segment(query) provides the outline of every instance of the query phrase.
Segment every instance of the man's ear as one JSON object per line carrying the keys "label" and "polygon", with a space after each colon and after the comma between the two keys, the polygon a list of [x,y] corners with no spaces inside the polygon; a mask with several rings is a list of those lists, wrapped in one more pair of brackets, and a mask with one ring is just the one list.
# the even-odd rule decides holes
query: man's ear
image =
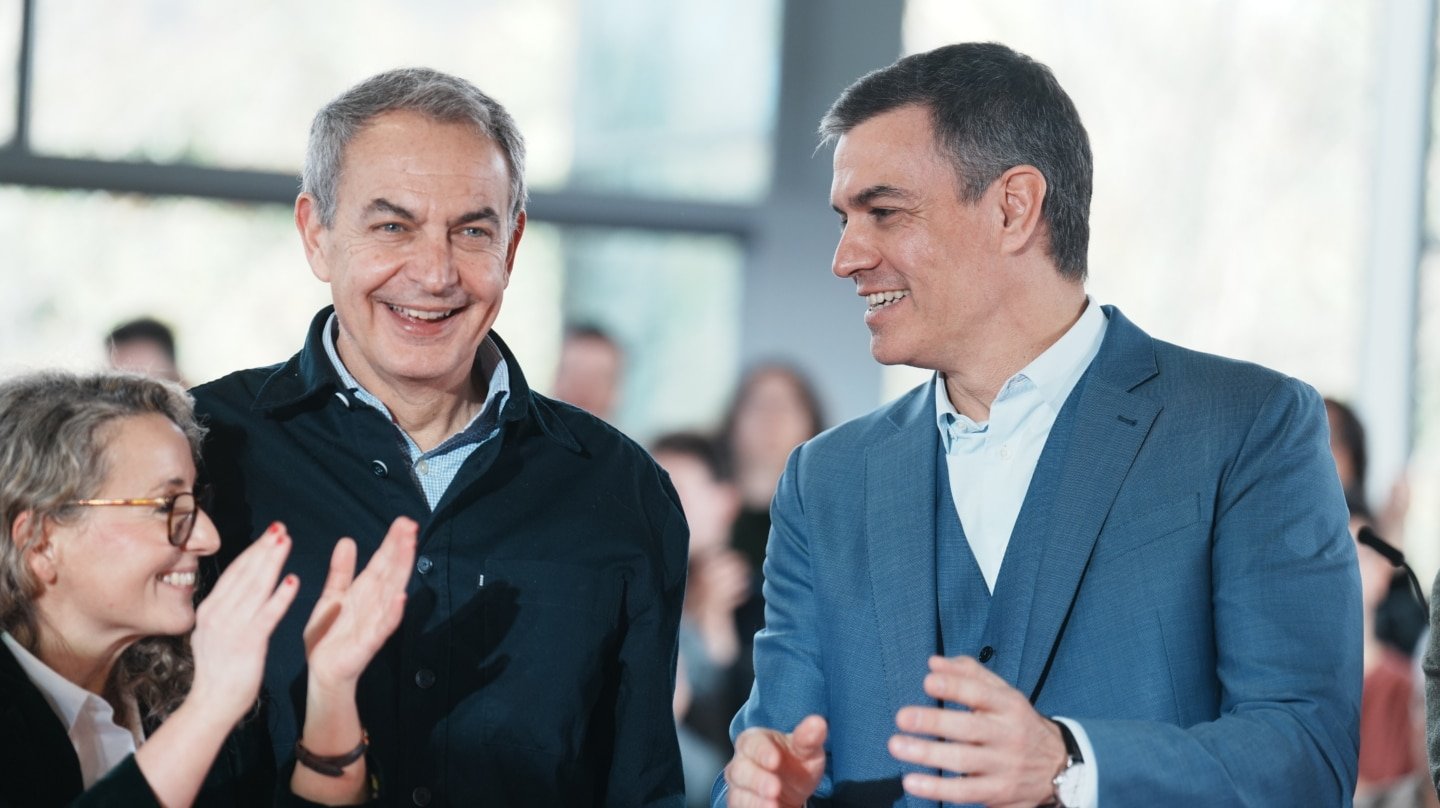
{"label": "man's ear", "polygon": [[51,542],[44,518],[37,516],[33,510],[27,510],[20,513],[11,524],[10,540],[21,550],[24,562],[34,576],[43,584],[52,584],[57,577],[58,569],[54,559],[55,545]]}
{"label": "man's ear", "polygon": [[522,210],[518,214],[515,226],[512,231],[507,250],[505,269],[505,283],[507,287],[513,270],[513,266],[519,244],[523,235],[527,219],[526,212]]}
{"label": "man's ear", "polygon": [[1041,228],[1041,210],[1048,185],[1044,177],[1038,169],[1029,165],[1018,165],[1004,172],[996,182],[999,192],[1001,209],[1003,217],[1002,246],[1009,253],[1020,253],[1031,246]]}
{"label": "man's ear", "polygon": [[323,282],[330,283],[330,274],[322,243],[322,237],[326,229],[322,222],[317,200],[310,193],[302,193],[297,197],[294,216],[297,229],[300,235],[307,259],[314,275]]}

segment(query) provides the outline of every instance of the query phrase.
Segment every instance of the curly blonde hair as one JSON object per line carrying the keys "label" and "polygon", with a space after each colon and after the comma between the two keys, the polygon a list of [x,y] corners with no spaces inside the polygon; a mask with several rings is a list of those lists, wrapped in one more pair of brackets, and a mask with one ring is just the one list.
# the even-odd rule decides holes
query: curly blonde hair
{"label": "curly blonde hair", "polygon": [[[31,652],[38,648],[43,627],[33,603],[41,588],[25,560],[26,550],[49,522],[63,524],[78,518],[80,509],[71,502],[96,496],[108,473],[108,425],[120,418],[150,414],[164,415],[184,431],[197,466],[204,430],[195,419],[191,397],[178,385],[131,374],[113,372],[89,375],[46,370],[0,382],[0,627]],[[115,707],[118,722],[126,720],[130,698],[143,709],[143,722],[156,724],[176,709],[189,689],[194,672],[188,637],[146,637],[132,644],[118,659],[106,688],[106,697]],[[25,535],[15,535],[16,520],[25,512],[31,515]]]}

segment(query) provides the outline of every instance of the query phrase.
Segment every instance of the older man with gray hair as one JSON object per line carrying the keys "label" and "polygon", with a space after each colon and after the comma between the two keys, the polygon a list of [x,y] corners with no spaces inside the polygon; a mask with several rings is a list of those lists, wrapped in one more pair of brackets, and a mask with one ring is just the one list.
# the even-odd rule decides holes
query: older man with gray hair
{"label": "older man with gray hair", "polygon": [[399,805],[676,805],[682,803],[682,780],[670,703],[686,557],[686,525],[672,487],[643,450],[599,419],[530,391],[513,354],[492,330],[526,224],[523,140],[508,112],[470,83],[435,71],[405,68],[378,75],[348,90],[321,110],[313,123],[295,219],[312,272],[332,289],[333,304],[315,316],[303,349],[284,364],[238,372],[195,389],[198,407],[212,428],[205,451],[207,477],[225,494],[212,511],[225,540],[220,562],[233,557],[271,521],[284,520],[296,540],[288,570],[301,576],[301,601],[320,591],[335,535],[354,536],[363,564],[395,516],[408,515],[422,526],[404,622],[360,680],[357,697],[364,726],[348,749],[313,748],[298,736],[299,717],[333,693],[306,692],[300,616],[281,623],[266,667],[276,761],[326,770],[368,753],[385,803]]}

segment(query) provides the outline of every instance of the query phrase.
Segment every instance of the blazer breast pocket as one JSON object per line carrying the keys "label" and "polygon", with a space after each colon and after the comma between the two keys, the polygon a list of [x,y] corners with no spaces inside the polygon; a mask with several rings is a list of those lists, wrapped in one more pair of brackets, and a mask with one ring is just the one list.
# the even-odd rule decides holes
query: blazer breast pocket
{"label": "blazer breast pocket", "polygon": [[1092,564],[1100,564],[1109,562],[1200,524],[1202,520],[1199,494],[1192,494],[1145,509],[1141,512],[1128,514],[1115,521],[1107,520],[1097,539]]}

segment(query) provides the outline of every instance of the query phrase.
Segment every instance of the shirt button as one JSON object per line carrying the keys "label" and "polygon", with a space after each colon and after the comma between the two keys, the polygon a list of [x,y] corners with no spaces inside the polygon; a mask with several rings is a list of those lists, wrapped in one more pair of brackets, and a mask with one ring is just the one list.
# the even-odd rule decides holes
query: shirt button
{"label": "shirt button", "polygon": [[372,472],[376,477],[383,478],[387,477],[388,473],[388,469],[385,463],[377,459],[372,461],[371,468]]}
{"label": "shirt button", "polygon": [[994,655],[994,650],[992,646],[987,645],[981,649],[978,655],[978,660],[982,663],[988,662]]}
{"label": "shirt button", "polygon": [[417,571],[422,575],[428,573],[433,567],[433,561],[426,556],[422,556],[417,559],[416,566]]}
{"label": "shirt button", "polygon": [[431,669],[425,668],[418,670],[415,676],[415,684],[422,689],[428,689],[436,682],[436,674]]}
{"label": "shirt button", "polygon": [[1000,446],[999,455],[1002,460],[1008,460],[1012,457],[1012,452],[1008,444]]}
{"label": "shirt button", "polygon": [[412,801],[415,806],[427,806],[431,801],[432,796],[430,790],[425,787],[421,786],[415,788],[412,792]]}
{"label": "shirt button", "polygon": [[424,475],[428,473],[429,467],[428,461],[421,459],[414,465],[415,471],[419,474]]}

